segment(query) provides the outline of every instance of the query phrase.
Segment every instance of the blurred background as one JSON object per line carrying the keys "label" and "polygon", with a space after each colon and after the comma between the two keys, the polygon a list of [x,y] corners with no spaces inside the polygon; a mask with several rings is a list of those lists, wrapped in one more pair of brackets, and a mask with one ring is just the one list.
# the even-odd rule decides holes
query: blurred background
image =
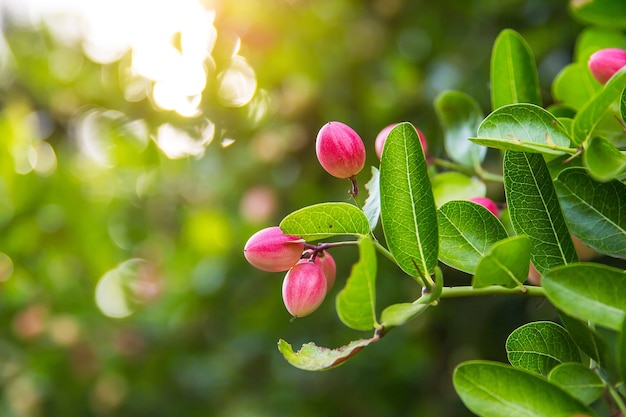
{"label": "blurred background", "polygon": [[[469,415],[452,390],[451,373],[458,361],[479,358],[505,361],[504,343],[508,333],[525,321],[556,316],[541,300],[511,299],[448,300],[365,350],[338,369],[314,374],[290,367],[277,350],[276,341],[283,337],[296,348],[309,341],[332,348],[369,335],[344,328],[335,314],[333,299],[357,257],[354,248],[337,248],[338,285],[314,315],[291,322],[280,298],[282,275],[253,270],[242,257],[243,244],[256,230],[276,224],[292,210],[323,201],[348,201],[348,183],[325,174],[313,156],[316,132],[326,121],[339,120],[357,129],[367,145],[369,165],[377,165],[373,142],[378,131],[392,122],[411,121],[425,133],[432,154],[441,155],[441,130],[432,107],[433,99],[447,88],[468,92],[489,112],[489,61],[492,42],[503,28],[514,28],[526,38],[535,54],[547,104],[552,79],[571,59],[575,39],[582,27],[568,15],[566,0],[411,1],[407,0],[190,0],[170,1],[2,0],[0,48],[0,415],[7,416],[458,416]],[[379,256],[378,307],[416,298],[420,289],[398,269]],[[469,284],[469,277],[445,271],[451,282]],[[368,168],[359,177],[361,184],[369,180]]]}

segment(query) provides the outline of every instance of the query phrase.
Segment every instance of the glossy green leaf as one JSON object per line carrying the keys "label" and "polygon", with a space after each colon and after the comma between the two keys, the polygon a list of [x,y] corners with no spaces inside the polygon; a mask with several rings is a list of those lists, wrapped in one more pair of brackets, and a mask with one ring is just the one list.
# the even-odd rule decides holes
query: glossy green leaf
{"label": "glossy green leaf", "polygon": [[286,216],[279,225],[283,232],[292,235],[299,236],[308,241],[312,241],[340,235],[367,235],[370,231],[368,219],[358,207],[347,203],[336,202],[334,203],[323,203],[310,206],[300,209]]}
{"label": "glossy green leaf", "polygon": [[619,181],[615,180],[603,183],[593,180],[584,168],[570,168],[560,172],[554,183],[567,223],[572,233],[588,246],[604,254],[616,257],[626,258],[626,185]]}
{"label": "glossy green leaf", "polygon": [[605,389],[604,383],[597,373],[585,366],[579,363],[564,363],[554,367],[548,376],[549,381],[557,385],[585,404],[590,404],[596,400],[601,396]]}
{"label": "glossy green leaf", "polygon": [[504,185],[512,225],[517,234],[527,235],[530,239],[531,262],[541,274],[555,266],[577,261],[576,251],[564,218],[551,177],[542,155],[508,151],[504,156]]}
{"label": "glossy green leaf", "polygon": [[577,110],[583,107],[596,93],[602,86],[592,75],[588,69],[586,61],[582,62],[575,62],[570,64],[563,68],[556,77],[552,85],[552,94],[555,100]]}
{"label": "glossy green leaf", "polygon": [[578,146],[584,143],[594,135],[595,128],[601,122],[605,115],[611,114],[613,104],[621,100],[621,94],[626,84],[626,70],[622,70],[616,74],[607,82],[605,86],[596,93],[593,98],[586,103],[579,111],[575,117],[572,128],[572,140],[575,145]]}
{"label": "glossy green leaf", "polygon": [[420,303],[418,298],[417,302],[409,303],[400,303],[391,305],[385,308],[381,314],[381,323],[384,328],[387,329],[401,325],[424,312],[429,306],[429,304]]}
{"label": "glossy green leaf", "polygon": [[506,344],[507,357],[510,363],[515,367],[545,376],[557,365],[569,362],[580,362],[581,358],[579,350],[565,328],[555,323],[547,321],[526,323],[512,332],[507,339]]}
{"label": "glossy green leaf", "polygon": [[606,344],[595,331],[590,328],[587,322],[578,319],[561,312],[560,314],[561,320],[572,338],[579,348],[599,365],[604,366],[608,359],[608,353]]}
{"label": "glossy green leaf", "polygon": [[594,263],[578,263],[555,268],[545,273],[542,280],[542,284],[549,299],[558,309],[569,315],[582,320],[587,320],[604,327],[615,330],[620,330],[626,314],[626,272],[616,268]]}
{"label": "glossy green leaf", "polygon": [[564,153],[562,148],[567,149],[570,145],[570,139],[567,131],[550,112],[538,106],[531,104],[522,103],[504,106],[499,108],[490,114],[481,124],[478,130],[477,137],[470,139],[474,142],[486,146],[507,150],[516,150],[559,155]]}
{"label": "glossy green leaf", "polygon": [[621,153],[619,149],[614,144],[602,137],[593,137],[589,139],[583,155],[583,161],[591,176],[598,181],[609,181],[617,177],[626,170],[626,155]]}
{"label": "glossy green leaf", "polygon": [[372,167],[372,177],[365,186],[368,191],[368,196],[363,206],[363,211],[369,223],[371,230],[374,230],[377,226],[380,214],[380,199],[379,176],[379,171],[376,167]]}
{"label": "glossy green leaf", "polygon": [[445,91],[436,98],[434,103],[436,113],[444,131],[444,147],[448,156],[454,161],[464,166],[472,168],[477,164],[480,164],[486,155],[486,149],[470,142],[468,138],[473,137],[476,133],[479,126],[484,116],[477,102],[470,96],[464,93],[456,91]]}
{"label": "glossy green leaf", "polygon": [[392,129],[387,139],[380,166],[381,221],[388,247],[398,264],[405,272],[413,277],[430,274],[437,263],[438,247],[437,214],[433,194],[428,176],[426,162],[418,136],[413,126],[409,123],[401,123]]}
{"label": "glossy green leaf", "polygon": [[589,416],[597,416],[592,410],[556,385],[549,382],[546,378],[496,362],[480,361],[472,361],[463,363],[456,368],[453,375],[454,386],[461,399],[470,411],[482,417],[571,417],[577,414],[583,414]]}
{"label": "glossy green leaf", "polygon": [[345,286],[339,293],[336,299],[336,309],[339,317],[344,324],[349,327],[358,330],[368,330],[373,328],[376,324],[376,313],[375,309],[376,293],[375,285],[376,281],[377,266],[376,255],[373,242],[370,237],[363,237],[358,241],[360,258],[359,260],[353,267]]}
{"label": "glossy green leaf", "polygon": [[603,0],[581,1],[570,0],[570,7],[572,14],[578,19],[585,23],[601,26],[626,28],[626,3],[622,0]]}
{"label": "glossy green leaf", "polygon": [[445,264],[462,271],[473,274],[480,261],[493,244],[507,237],[507,233],[502,224],[495,216],[482,206],[472,202],[460,201],[449,201],[438,209],[439,235],[439,259]]}
{"label": "glossy green leaf", "polygon": [[361,339],[353,341],[346,345],[339,348],[333,349],[317,346],[313,341],[302,345],[301,349],[295,352],[290,344],[281,338],[278,343],[278,348],[288,362],[292,365],[300,369],[311,371],[318,371],[327,370],[339,366],[362,349],[372,343],[380,339],[376,336],[369,339]]}
{"label": "glossy green leaf", "polygon": [[455,200],[468,200],[474,197],[484,197],[486,194],[486,186],[484,182],[475,177],[470,177],[461,173],[455,172],[445,172],[435,176],[432,180],[432,188],[436,206],[440,207],[447,202]]}
{"label": "glossy green leaf", "polygon": [[506,29],[497,36],[492,50],[490,75],[491,85],[491,101],[493,110],[509,104],[522,103],[542,104],[538,75],[533,54],[524,38],[514,30]]}
{"label": "glossy green leaf", "polygon": [[494,244],[478,264],[472,282],[473,288],[481,288],[493,285],[497,285],[509,288],[520,286],[525,282],[528,276],[530,255],[530,240],[525,234],[504,239]]}

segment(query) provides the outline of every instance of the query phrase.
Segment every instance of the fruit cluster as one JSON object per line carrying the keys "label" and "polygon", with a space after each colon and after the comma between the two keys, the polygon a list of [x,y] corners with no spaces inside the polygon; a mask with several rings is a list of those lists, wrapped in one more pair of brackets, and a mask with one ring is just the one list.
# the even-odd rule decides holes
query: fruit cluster
{"label": "fruit cluster", "polygon": [[[310,245],[299,237],[285,234],[277,225],[260,230],[250,237],[244,248],[244,256],[251,265],[259,269],[270,272],[287,272],[282,285],[282,297],[287,311],[294,317],[303,317],[315,311],[321,304],[334,283],[336,275],[336,263],[328,251],[332,244]],[[350,192],[355,199],[358,193],[355,177],[364,167],[366,158],[365,146],[357,132],[344,123],[334,121],[326,124],[319,130],[316,140],[316,155],[322,167],[330,174],[338,178],[350,179],[353,186]],[[375,148],[377,156],[381,158],[385,142],[395,123],[382,129],[375,139]],[[498,209],[494,202],[486,198],[477,198],[475,202],[485,206],[498,217]],[[427,154],[427,142],[423,133],[416,128],[424,153]]]}

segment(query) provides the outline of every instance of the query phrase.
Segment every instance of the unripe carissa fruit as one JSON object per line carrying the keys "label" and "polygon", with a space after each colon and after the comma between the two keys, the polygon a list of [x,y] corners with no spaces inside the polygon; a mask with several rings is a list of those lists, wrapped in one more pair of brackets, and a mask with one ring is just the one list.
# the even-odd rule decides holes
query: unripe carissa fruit
{"label": "unripe carissa fruit", "polygon": [[350,127],[343,123],[334,121],[326,123],[319,131],[316,140],[316,152],[318,160],[324,169],[330,174],[338,178],[348,178],[352,177],[360,172],[365,164],[366,156],[365,148],[362,140],[358,134]]}
{"label": "unripe carissa fruit", "polygon": [[[383,128],[378,134],[375,140],[375,150],[377,155],[379,159],[381,158],[384,145],[388,136],[391,131],[398,123],[394,123]],[[415,128],[421,143],[423,151],[426,157],[428,153],[428,144],[426,139],[423,133],[419,129]]]}
{"label": "unripe carissa fruit", "polygon": [[597,51],[589,57],[588,65],[590,70],[595,79],[604,84],[618,71],[626,65],[626,50],[615,48],[608,48]]}
{"label": "unripe carissa fruit", "polygon": [[488,198],[484,197],[474,197],[469,200],[473,202],[481,205],[489,210],[494,216],[499,217],[500,213],[498,208],[495,202]]}
{"label": "unripe carissa fruit", "polygon": [[279,272],[288,270],[298,262],[304,249],[304,241],[298,237],[284,234],[278,226],[264,228],[251,236],[244,247],[244,256],[250,264],[259,269],[270,272]]}
{"label": "unripe carissa fruit", "polygon": [[288,312],[294,317],[303,317],[315,311],[323,301],[327,292],[327,282],[321,267],[317,264],[307,259],[303,259],[288,271],[284,279],[282,287],[282,295],[284,304]]}

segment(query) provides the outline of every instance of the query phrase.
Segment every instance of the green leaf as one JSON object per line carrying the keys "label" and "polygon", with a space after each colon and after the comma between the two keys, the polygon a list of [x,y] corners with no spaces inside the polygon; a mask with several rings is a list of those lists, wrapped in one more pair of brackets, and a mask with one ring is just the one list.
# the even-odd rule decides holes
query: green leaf
{"label": "green leaf", "polygon": [[605,138],[601,137],[592,137],[587,143],[583,156],[583,161],[591,176],[598,181],[609,181],[617,177],[626,170],[626,155],[622,154],[618,148]]}
{"label": "green leaf", "polygon": [[521,286],[526,281],[529,271],[530,247],[530,240],[525,234],[504,239],[494,244],[478,265],[471,284],[475,288],[481,288],[493,285],[499,285],[508,288],[513,288],[517,286]]}
{"label": "green leaf", "polygon": [[422,313],[429,307],[429,304],[420,303],[420,298],[416,302],[410,303],[400,303],[391,305],[385,308],[381,314],[381,324],[386,329],[393,327],[399,326]]}
{"label": "green leaf", "polygon": [[547,296],[556,308],[573,317],[589,321],[614,330],[620,330],[626,313],[626,272],[616,268],[594,263],[578,263],[552,269],[543,275],[542,284]]}
{"label": "green leaf", "polygon": [[584,106],[596,93],[602,86],[592,75],[589,70],[586,61],[572,63],[563,68],[556,77],[552,85],[552,94],[555,100],[573,108],[577,110]]}
{"label": "green leaf", "polygon": [[601,396],[605,389],[604,383],[597,373],[585,366],[579,363],[564,363],[555,367],[548,376],[549,381],[559,386],[576,398],[585,404],[590,404],[596,400]]}
{"label": "green leaf", "polygon": [[620,102],[620,112],[622,121],[626,122],[626,87],[625,87],[622,92]]}
{"label": "green leaf", "polygon": [[444,131],[444,147],[447,155],[454,161],[464,166],[472,168],[477,164],[480,164],[486,155],[486,149],[470,142],[468,139],[476,134],[478,128],[484,116],[477,102],[470,96],[464,93],[456,91],[445,91],[436,98],[434,104],[436,113]]}
{"label": "green leaf", "polygon": [[367,218],[371,230],[374,230],[377,226],[380,214],[380,199],[379,176],[379,170],[375,167],[371,167],[372,172],[372,176],[369,182],[365,186],[369,193],[363,207],[363,212]]}
{"label": "green leaf", "polygon": [[363,237],[358,241],[360,257],[359,261],[353,266],[351,274],[347,281],[345,286],[339,293],[336,299],[336,309],[340,319],[348,327],[358,330],[368,330],[373,328],[376,324],[376,313],[375,309],[376,291],[375,285],[377,268],[376,255],[374,245],[370,237]]}
{"label": "green leaf", "polygon": [[626,70],[622,70],[617,73],[606,83],[604,87],[595,94],[593,98],[582,107],[574,118],[572,129],[572,139],[574,144],[578,146],[584,143],[594,135],[594,130],[606,115],[612,113],[612,104],[621,99],[621,94],[626,84]]}
{"label": "green leaf", "polygon": [[336,202],[334,203],[323,203],[310,206],[300,209],[288,215],[281,221],[280,226],[284,233],[295,235],[309,241],[324,239],[334,236],[343,235],[366,235],[370,232],[369,221],[361,210],[355,206],[347,203]]}
{"label": "green leaf", "polygon": [[480,261],[494,243],[507,237],[507,233],[502,224],[490,211],[478,204],[467,201],[449,201],[438,209],[439,235],[439,257],[442,262],[456,269],[472,274],[474,273]]}
{"label": "green leaf", "polygon": [[626,28],[626,3],[622,0],[606,0],[578,1],[572,0],[570,3],[570,9],[574,17],[585,23],[590,24],[607,27]]}
{"label": "green leaf", "polygon": [[542,104],[538,76],[534,58],[529,46],[523,37],[512,29],[505,29],[497,36],[492,50],[490,75],[491,83],[491,98],[493,110],[509,104],[522,103]]}
{"label": "green leaf", "polygon": [[619,371],[619,373],[622,378],[622,382],[626,381],[626,317],[622,322],[622,326],[617,344],[617,364]]}
{"label": "green leaf", "polygon": [[456,368],[453,375],[454,386],[464,404],[474,413],[483,417],[546,417],[571,417],[577,414],[583,414],[589,416],[597,416],[592,410],[557,386],[540,376],[499,363],[484,361],[472,361],[463,363]]}
{"label": "green leaf", "polygon": [[331,349],[323,347],[319,347],[312,342],[307,343],[302,345],[301,349],[294,353],[291,345],[283,339],[279,339],[278,346],[279,350],[290,364],[300,369],[311,371],[319,371],[331,369],[342,364],[372,342],[379,340],[377,335],[372,338],[355,340],[344,346],[336,349]]}
{"label": "green leaf", "polygon": [[470,177],[461,173],[455,172],[444,172],[435,176],[432,180],[432,188],[436,206],[440,207],[447,202],[455,200],[468,200],[474,197],[484,197],[486,194],[486,186],[484,182],[475,177]]}
{"label": "green leaf", "polygon": [[554,183],[566,220],[571,231],[577,237],[585,244],[601,253],[616,257],[626,258],[626,185],[616,180],[604,183],[594,181],[583,168],[570,168],[560,172]]}
{"label": "green leaf", "polygon": [[599,366],[605,366],[605,362],[608,357],[608,353],[606,343],[591,329],[587,323],[561,312],[560,314],[561,320],[572,338],[581,350],[596,362]]}
{"label": "green leaf", "polygon": [[601,49],[610,48],[626,48],[626,37],[623,32],[615,28],[597,27],[586,27],[577,37],[575,48],[575,61],[580,62],[586,65],[589,58],[592,54]]}
{"label": "green leaf", "polygon": [[481,124],[478,130],[477,137],[469,139],[474,143],[505,150],[512,150],[561,155],[570,147],[570,139],[567,131],[551,113],[541,107],[531,104],[523,103],[504,106],[499,108],[490,114]]}
{"label": "green leaf", "polygon": [[581,361],[579,349],[568,333],[566,329],[555,323],[547,321],[529,323],[518,328],[509,335],[506,342],[506,349],[509,362],[515,367],[545,376],[556,366],[563,363]]}
{"label": "green leaf", "polygon": [[380,167],[381,220],[388,247],[398,264],[405,272],[413,277],[430,274],[437,263],[438,247],[437,214],[432,191],[428,176],[426,162],[419,139],[414,127],[409,123],[401,123],[392,129],[386,141]]}
{"label": "green leaf", "polygon": [[546,271],[555,266],[577,261],[577,257],[575,249],[558,201],[556,192],[546,164],[542,155],[536,154],[513,152],[507,151],[504,158],[504,186],[512,225],[517,234],[525,234],[530,238],[531,246],[531,260],[538,272],[542,274]]}

